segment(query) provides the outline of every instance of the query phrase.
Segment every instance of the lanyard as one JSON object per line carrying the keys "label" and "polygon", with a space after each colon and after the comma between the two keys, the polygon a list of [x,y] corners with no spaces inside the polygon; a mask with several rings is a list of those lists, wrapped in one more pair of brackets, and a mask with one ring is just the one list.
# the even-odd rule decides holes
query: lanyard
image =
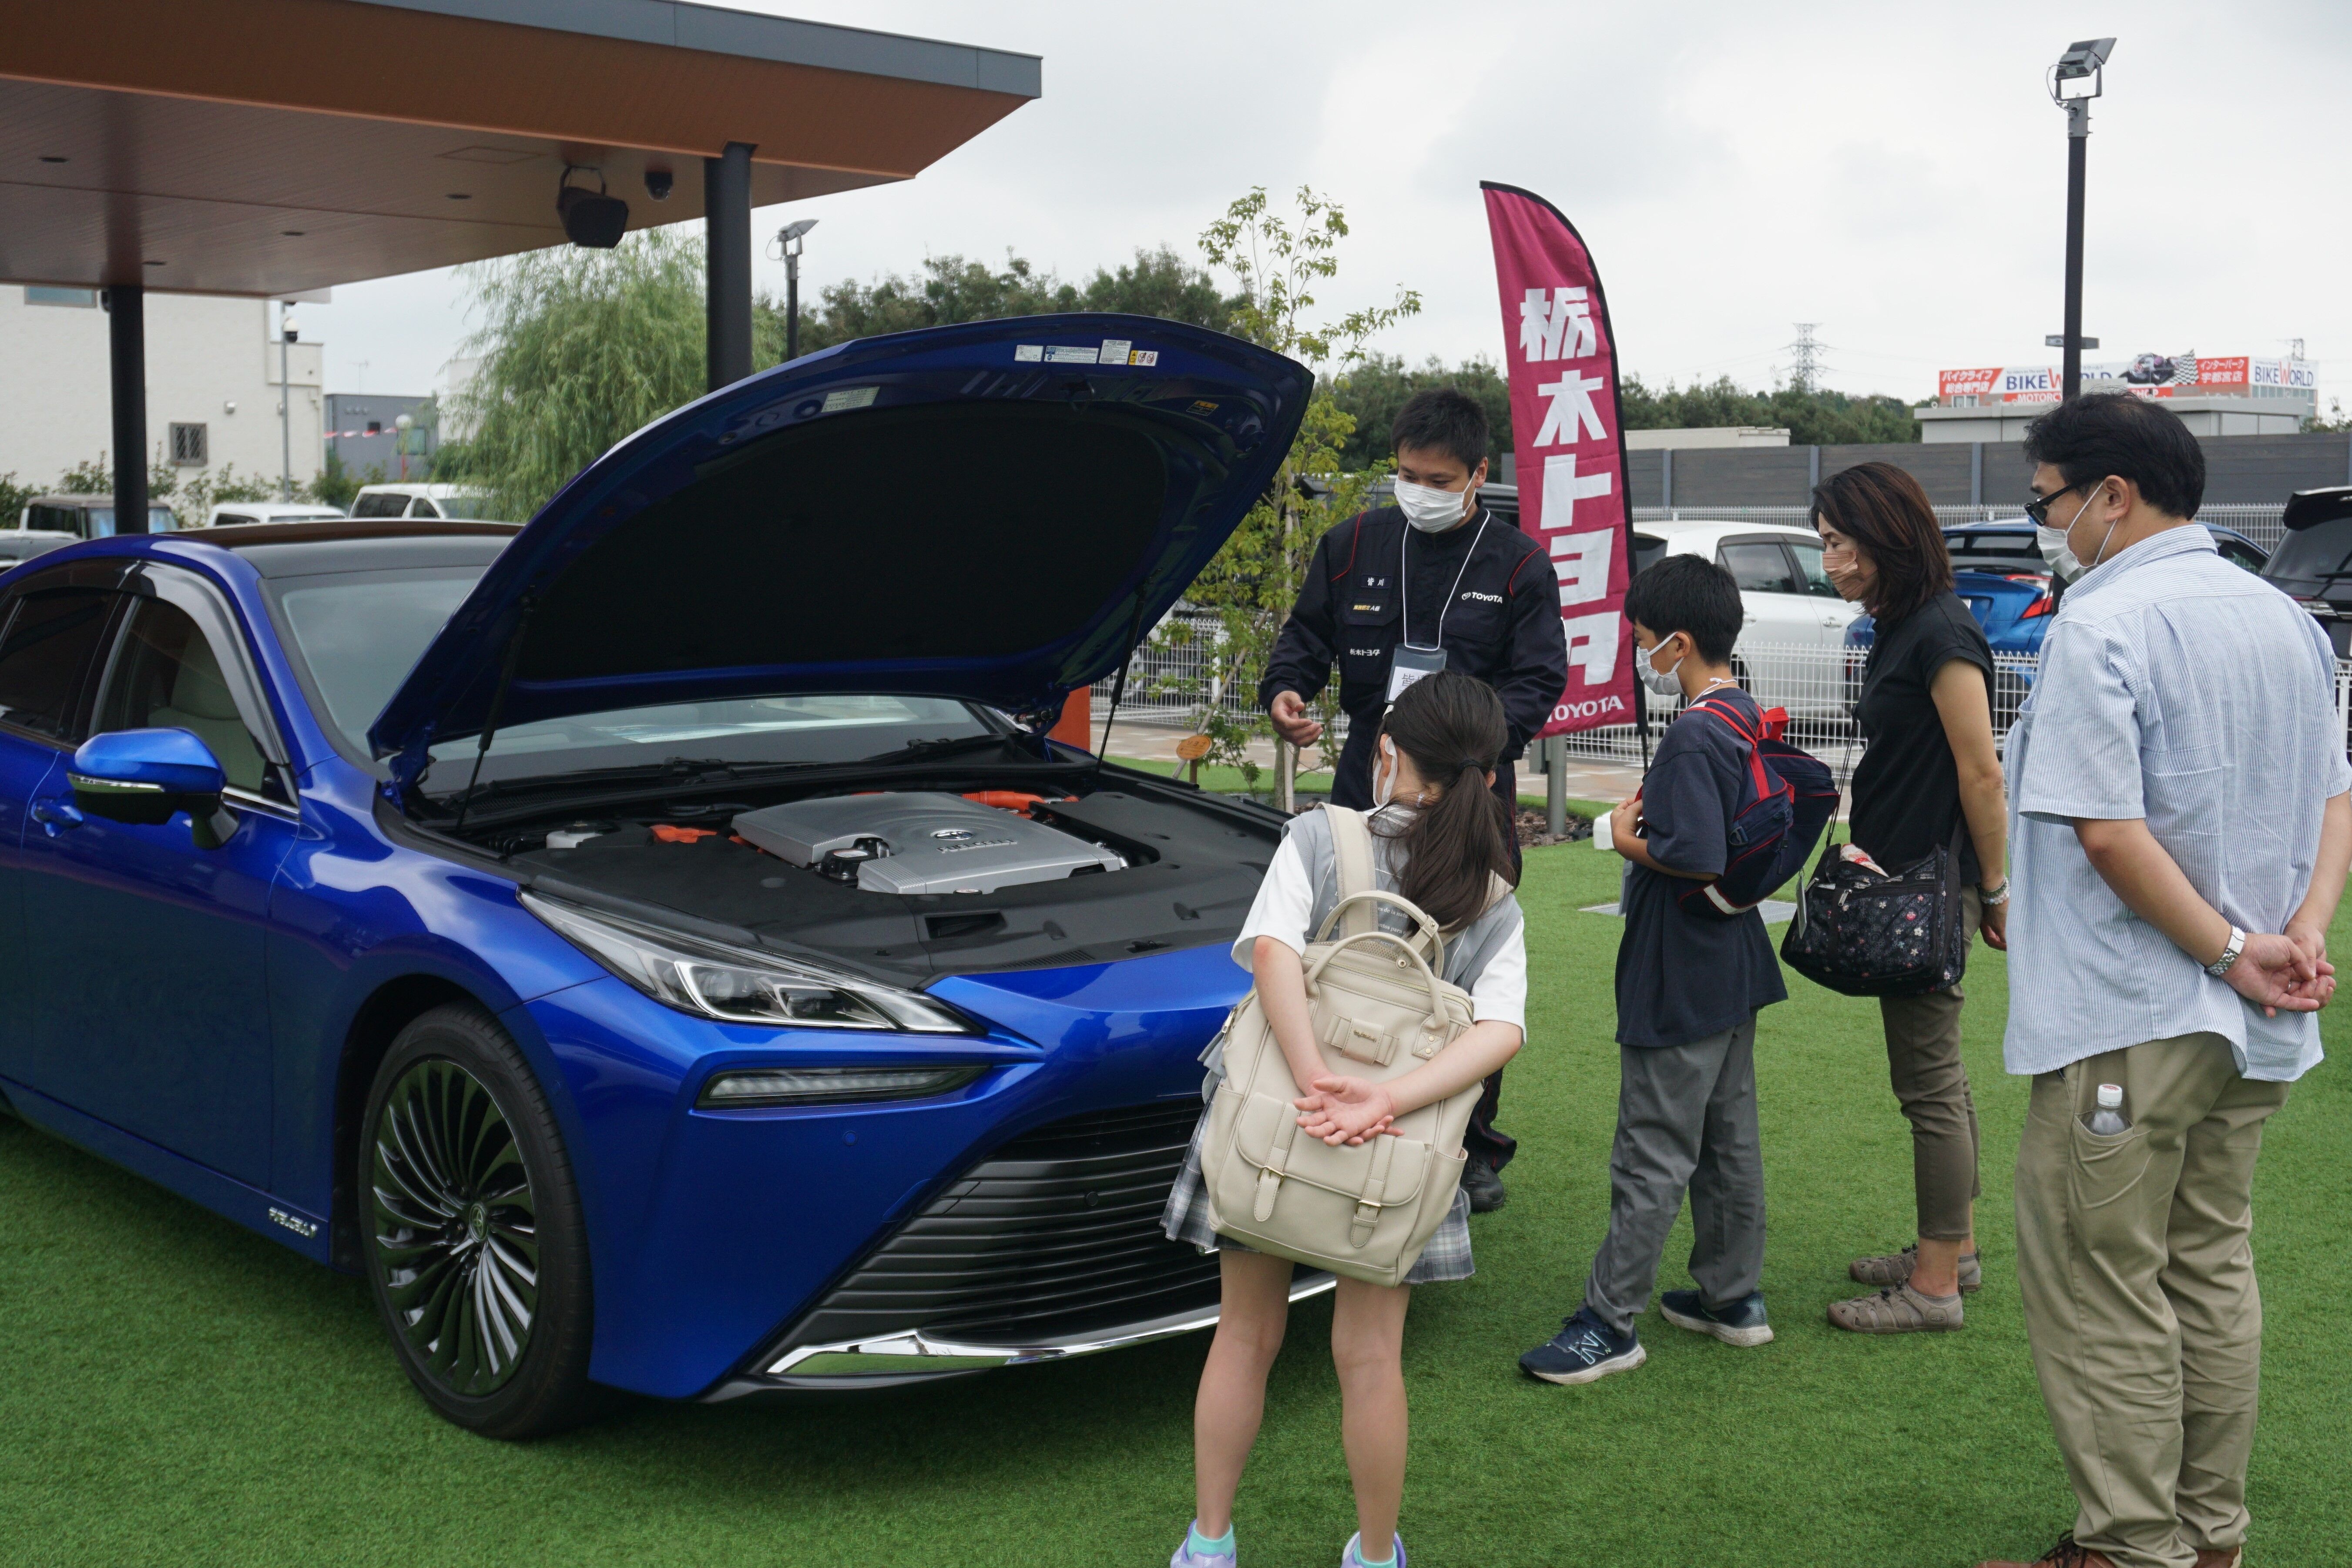
{"label": "lanyard", "polygon": [[[1410,639],[1409,583],[1406,563],[1406,548],[1413,529],[1408,522],[1400,544],[1399,590],[1401,609],[1403,618],[1402,624],[1402,642],[1408,646],[1414,646]],[[1436,643],[1431,646],[1442,646],[1443,626],[1470,559],[1474,555],[1492,514],[1482,509],[1482,516],[1478,529],[1442,606]]]}

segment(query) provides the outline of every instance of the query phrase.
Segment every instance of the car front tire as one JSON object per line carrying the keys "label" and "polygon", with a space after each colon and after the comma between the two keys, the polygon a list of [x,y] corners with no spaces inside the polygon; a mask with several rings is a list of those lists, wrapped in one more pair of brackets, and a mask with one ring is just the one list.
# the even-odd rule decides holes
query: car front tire
{"label": "car front tire", "polygon": [[593,1317],[587,1240],[576,1189],[556,1123],[536,1080],[511,1038],[486,1010],[453,1003],[423,1014],[401,1031],[377,1070],[362,1124],[357,1175],[363,1265],[375,1303],[406,1373],[424,1398],[447,1420],[485,1437],[516,1441],[546,1436],[592,1416],[597,1402],[587,1375]]}

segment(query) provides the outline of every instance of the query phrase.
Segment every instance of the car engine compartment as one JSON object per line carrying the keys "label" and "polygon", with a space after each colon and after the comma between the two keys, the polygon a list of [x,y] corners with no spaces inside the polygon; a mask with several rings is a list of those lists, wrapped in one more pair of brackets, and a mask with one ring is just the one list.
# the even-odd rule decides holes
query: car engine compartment
{"label": "car engine compartment", "polygon": [[534,884],[557,896],[572,892],[744,932],[759,944],[824,956],[877,977],[920,984],[941,975],[1110,961],[1158,951],[1231,941],[1240,929],[1282,830],[1275,813],[1142,776],[1120,779],[1114,772],[1103,787],[1068,794],[1066,784],[1034,779],[1037,789],[1003,788],[1001,774],[983,780],[930,778],[788,798],[674,800],[609,817],[505,827],[478,840]]}

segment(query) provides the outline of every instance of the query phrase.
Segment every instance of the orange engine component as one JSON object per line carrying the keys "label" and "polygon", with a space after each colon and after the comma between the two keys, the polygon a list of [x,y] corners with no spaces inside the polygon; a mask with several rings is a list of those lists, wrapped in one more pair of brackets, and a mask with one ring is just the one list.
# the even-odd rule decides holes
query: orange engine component
{"label": "orange engine component", "polygon": [[1026,812],[1030,808],[1049,799],[1065,800],[1075,800],[1074,796],[1049,798],[1032,792],[991,789],[965,792],[963,798],[986,806],[1018,812]]}
{"label": "orange engine component", "polygon": [[703,838],[717,836],[717,830],[666,824],[655,824],[651,830],[656,841],[671,843],[693,843]]}

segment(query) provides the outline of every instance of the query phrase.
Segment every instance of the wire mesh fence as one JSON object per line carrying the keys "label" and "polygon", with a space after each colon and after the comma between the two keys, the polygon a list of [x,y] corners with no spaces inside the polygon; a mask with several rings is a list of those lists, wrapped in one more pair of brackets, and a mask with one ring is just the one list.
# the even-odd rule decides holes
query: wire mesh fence
{"label": "wire mesh fence", "polygon": [[[1867,666],[1868,648],[1839,645],[1741,641],[1735,650],[1735,674],[1762,706],[1782,708],[1789,716],[1788,739],[1819,756],[1844,783],[1859,762],[1864,745],[1853,714]],[[1215,617],[1180,610],[1192,620],[1188,639],[1150,642],[1136,656],[1120,708],[1121,719],[1179,725],[1197,722],[1204,707],[1213,705],[1237,716],[1255,714],[1255,686],[1236,685],[1220,660]],[[1643,766],[1656,737],[1681,712],[1682,703],[1637,691],[1637,703],[1646,707],[1647,743],[1643,725],[1604,727],[1561,737],[1561,750],[1569,760]],[[2038,657],[1996,651],[1992,716],[1996,744],[2003,746],[2037,676]],[[2352,661],[2338,661],[2335,692],[2338,721],[2352,740]],[[1108,703],[1112,682],[1097,685],[1097,701]],[[1538,763],[1530,758],[1522,774],[1538,772]],[[1331,738],[1334,747],[1344,739],[1344,727]]]}

